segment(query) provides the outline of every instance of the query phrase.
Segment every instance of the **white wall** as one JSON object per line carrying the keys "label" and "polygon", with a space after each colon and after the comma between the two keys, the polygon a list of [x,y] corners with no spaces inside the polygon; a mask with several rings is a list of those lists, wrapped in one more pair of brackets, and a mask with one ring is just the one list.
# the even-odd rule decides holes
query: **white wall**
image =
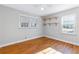
{"label": "white wall", "polygon": [[[57,18],[58,25],[57,26],[53,25],[49,26],[45,26],[46,29],[47,27],[46,34],[47,32],[46,36],[51,38],[55,38],[55,39],[67,42],[74,44],[79,45],[79,8],[74,8],[69,10],[68,10],[60,12],[61,13],[57,13],[49,16],[47,17],[57,17],[58,19]],[[76,35],[70,35],[62,33],[61,28],[61,16],[68,14],[72,14],[73,13],[77,15],[76,24]],[[52,20],[53,22],[53,19]]]}
{"label": "white wall", "polygon": [[[19,28],[19,15],[22,14],[27,15],[25,16],[29,16],[31,15],[29,15],[26,13],[19,11],[6,7],[0,5],[0,45],[3,45],[9,43],[18,41],[26,39],[27,41],[30,37],[31,38],[42,36],[42,21],[40,17],[36,16],[37,19],[32,19],[28,20],[31,22],[29,23],[36,22],[37,23],[37,27],[33,28],[29,28],[23,29]],[[31,17],[35,17],[33,16],[31,16]]]}
{"label": "white wall", "polygon": [[[65,41],[79,45],[79,16],[78,18],[79,14],[79,8],[72,9],[65,11],[52,15],[51,15],[47,17],[55,16],[59,18],[57,19],[58,25],[57,26],[53,25],[52,26],[46,25],[48,26],[42,26],[42,22],[43,22],[41,18],[37,16],[35,17],[38,18],[34,20],[30,19],[30,21],[29,19],[30,23],[36,22],[37,23],[37,27],[33,28],[20,29],[18,23],[19,25],[19,15],[23,14],[24,15],[29,16],[31,15],[29,15],[26,13],[19,11],[6,7],[0,5],[0,46],[3,45],[13,42],[14,42],[26,39],[27,40],[31,38],[43,36],[43,35],[51,38],[57,38],[57,40]],[[77,14],[77,24],[76,35],[68,35],[61,32],[61,26],[60,22],[61,18],[60,20],[61,16],[62,16],[66,14],[70,14],[73,13]],[[34,17],[34,16],[30,16],[33,17]],[[53,18],[52,21],[53,23]]]}

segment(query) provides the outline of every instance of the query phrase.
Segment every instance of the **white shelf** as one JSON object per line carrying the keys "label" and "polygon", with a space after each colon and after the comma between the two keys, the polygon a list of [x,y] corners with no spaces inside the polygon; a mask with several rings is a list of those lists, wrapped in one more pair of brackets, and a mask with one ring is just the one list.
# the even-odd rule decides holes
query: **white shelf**
{"label": "white shelf", "polygon": [[53,24],[57,25],[58,24],[57,19],[56,17],[52,17],[50,18],[46,18],[44,19],[44,23],[42,24],[47,25],[53,25]]}

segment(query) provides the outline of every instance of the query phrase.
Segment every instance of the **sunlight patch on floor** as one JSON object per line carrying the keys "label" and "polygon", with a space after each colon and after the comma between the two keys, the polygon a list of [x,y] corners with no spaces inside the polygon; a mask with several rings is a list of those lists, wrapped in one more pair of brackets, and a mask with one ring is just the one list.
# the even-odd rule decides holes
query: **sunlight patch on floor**
{"label": "sunlight patch on floor", "polygon": [[36,53],[37,54],[64,54],[60,52],[55,50],[56,49],[54,49],[50,47],[48,48],[47,48],[41,51]]}

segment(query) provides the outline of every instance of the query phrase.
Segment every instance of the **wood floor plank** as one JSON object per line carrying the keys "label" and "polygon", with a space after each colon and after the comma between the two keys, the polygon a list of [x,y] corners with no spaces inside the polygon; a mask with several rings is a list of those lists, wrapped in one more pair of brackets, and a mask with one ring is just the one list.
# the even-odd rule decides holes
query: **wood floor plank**
{"label": "wood floor plank", "polygon": [[72,54],[76,53],[74,54],[79,54],[79,46],[77,46],[67,43],[63,42],[53,39],[51,39],[46,37],[43,37],[39,38],[27,41],[15,44],[7,46],[6,47],[0,48],[0,54],[33,54],[42,50],[46,48],[51,47],[56,50],[62,52],[64,54],[69,54],[74,53]]}

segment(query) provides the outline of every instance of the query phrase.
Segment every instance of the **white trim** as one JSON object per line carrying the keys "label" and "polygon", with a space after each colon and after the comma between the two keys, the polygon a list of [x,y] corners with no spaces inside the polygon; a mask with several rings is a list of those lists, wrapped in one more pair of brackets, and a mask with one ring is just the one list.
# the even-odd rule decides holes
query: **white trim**
{"label": "white trim", "polygon": [[46,37],[57,40],[64,42],[66,42],[74,45],[79,46],[79,44],[78,44],[74,42],[72,42],[65,40],[54,37],[50,36],[44,36]]}
{"label": "white trim", "polygon": [[30,40],[42,37],[44,36],[36,36],[38,37],[34,37],[25,39],[18,41],[5,44],[1,45],[0,44],[0,48],[8,46],[14,44],[19,43]]}
{"label": "white trim", "polygon": [[79,46],[79,44],[68,41],[59,39],[59,38],[54,37],[50,36],[38,36],[36,37],[29,38],[22,40],[18,41],[5,44],[1,45],[0,48],[8,46],[14,44],[19,43],[30,40],[42,37],[46,37],[57,40],[65,42],[72,44]]}
{"label": "white trim", "polygon": [[63,32],[63,29],[61,28],[62,29],[62,33],[72,35],[76,35],[76,26],[77,24],[76,23],[77,15],[74,13],[70,14],[69,14],[62,16],[61,17],[61,27],[64,27],[62,26],[63,22],[63,17],[75,16],[73,17],[75,17],[74,21],[75,19],[74,23],[75,21],[74,29],[74,33],[71,33]]}

